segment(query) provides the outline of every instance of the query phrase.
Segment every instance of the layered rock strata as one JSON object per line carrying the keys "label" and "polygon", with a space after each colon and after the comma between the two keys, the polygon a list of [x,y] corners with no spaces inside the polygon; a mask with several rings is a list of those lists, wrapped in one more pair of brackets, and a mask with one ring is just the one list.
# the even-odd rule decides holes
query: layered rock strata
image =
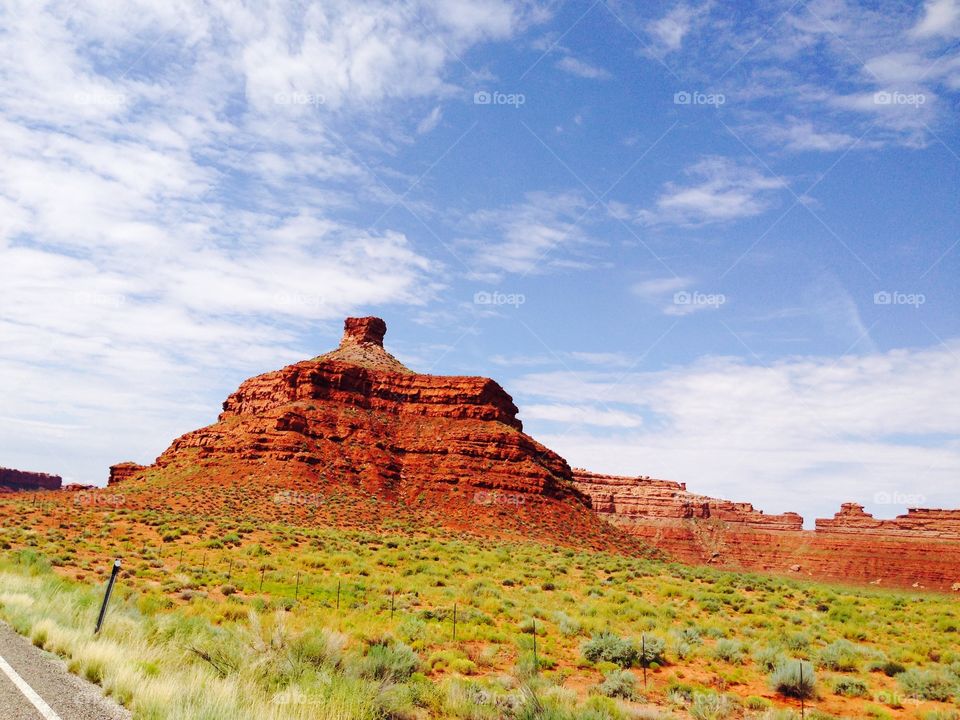
{"label": "layered rock strata", "polygon": [[517,534],[546,534],[545,539],[613,548],[622,545],[631,552],[641,545],[592,514],[589,499],[576,489],[566,461],[524,433],[512,398],[499,384],[488,378],[416,374],[383,349],[386,326],[379,318],[347,318],[341,345],[332,352],[248,379],[225,402],[216,423],[181,436],[147,469],[128,462],[112,467],[110,484],[123,483],[125,496],[136,503],[137,489],[172,487],[181,495],[221,484],[223,497],[246,492],[251,501],[244,509],[255,510],[254,493],[278,492],[282,512],[328,511],[314,493],[348,494],[355,519],[398,510],[454,527]]}
{"label": "layered rock strata", "polygon": [[678,559],[690,563],[797,574],[820,579],[933,589],[946,591],[960,589],[960,510],[913,509],[891,520],[876,519],[856,503],[845,503],[833,519],[817,519],[815,531],[803,531],[803,518],[795,512],[769,516],[748,503],[731,502],[688,492],[685,484],[646,477],[626,477],[597,474],[578,469],[573,471],[576,486],[590,497],[597,514]]}
{"label": "layered rock strata", "polygon": [[31,472],[5,468],[0,468],[0,492],[49,490],[57,490],[61,488],[62,480],[61,476],[38,472]]}

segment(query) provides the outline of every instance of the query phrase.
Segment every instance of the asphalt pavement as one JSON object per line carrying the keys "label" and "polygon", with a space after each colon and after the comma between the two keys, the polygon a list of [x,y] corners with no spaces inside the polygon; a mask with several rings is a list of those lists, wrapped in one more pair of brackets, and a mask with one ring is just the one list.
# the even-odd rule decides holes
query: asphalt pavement
{"label": "asphalt pavement", "polygon": [[28,639],[19,635],[5,623],[0,622],[0,720],[130,720],[131,714],[108,698],[104,697],[101,688],[69,673],[63,660],[52,654],[34,647]]}

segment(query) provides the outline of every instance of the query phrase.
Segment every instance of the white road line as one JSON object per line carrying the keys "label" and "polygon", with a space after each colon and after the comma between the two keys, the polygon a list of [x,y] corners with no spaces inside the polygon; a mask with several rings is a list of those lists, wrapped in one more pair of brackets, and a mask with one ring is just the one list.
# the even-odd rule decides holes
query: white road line
{"label": "white road line", "polygon": [[21,692],[41,714],[45,720],[62,720],[45,702],[33,689],[6,661],[1,655],[0,657],[0,669],[14,684]]}

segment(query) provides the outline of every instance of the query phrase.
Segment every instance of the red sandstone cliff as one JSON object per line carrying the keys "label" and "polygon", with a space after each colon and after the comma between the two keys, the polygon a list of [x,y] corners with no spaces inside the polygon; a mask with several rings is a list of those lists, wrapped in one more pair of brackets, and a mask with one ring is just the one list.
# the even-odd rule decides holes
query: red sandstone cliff
{"label": "red sandstone cliff", "polygon": [[576,487],[592,498],[595,510],[604,518],[684,562],[703,563],[753,570],[799,573],[821,579],[956,591],[960,578],[960,510],[913,510],[892,520],[878,520],[863,511],[863,506],[847,502],[833,519],[817,519],[815,532],[802,530],[803,518],[795,513],[768,516],[748,503],[738,503],[689,493],[684,484],[645,477],[625,477],[594,474],[580,469],[573,471]]}
{"label": "red sandstone cliff", "polygon": [[[411,515],[456,528],[537,536],[552,540],[636,551],[641,545],[595,516],[587,499],[574,485],[570,468],[563,459],[524,433],[513,400],[495,381],[481,377],[449,377],[418,374],[405,367],[382,347],[386,326],[379,318],[348,318],[340,346],[332,352],[248,379],[226,400],[217,423],[181,436],[147,469],[128,462],[111,467],[111,485],[122,481],[128,502],[163,487],[165,496],[193,497],[192,506],[232,501],[245,511],[266,513],[270,508],[256,507],[255,496],[273,490],[282,493],[279,512],[334,512],[322,497],[347,495],[352,521],[369,522],[400,509]],[[200,497],[201,488],[221,489],[219,498]]]}
{"label": "red sandstone cliff", "polygon": [[146,467],[133,462],[127,461],[110,466],[109,471],[108,486],[115,485],[128,479],[136,475]]}
{"label": "red sandstone cliff", "polygon": [[12,469],[0,468],[0,492],[47,490],[57,490],[61,488],[62,480],[60,476],[44,473],[23,471]]}

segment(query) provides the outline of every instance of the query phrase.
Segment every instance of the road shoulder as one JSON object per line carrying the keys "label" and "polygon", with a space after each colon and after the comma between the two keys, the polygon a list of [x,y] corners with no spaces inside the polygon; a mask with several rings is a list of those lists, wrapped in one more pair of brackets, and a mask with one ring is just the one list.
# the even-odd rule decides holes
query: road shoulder
{"label": "road shoulder", "polygon": [[[104,696],[101,688],[69,673],[65,662],[55,655],[34,647],[28,639],[18,634],[7,624],[0,622],[0,655],[13,669],[62,720],[131,720],[131,713]],[[11,713],[11,717],[21,720],[39,719],[43,717],[5,674],[0,674],[0,693],[5,705],[8,698],[17,703]]]}

